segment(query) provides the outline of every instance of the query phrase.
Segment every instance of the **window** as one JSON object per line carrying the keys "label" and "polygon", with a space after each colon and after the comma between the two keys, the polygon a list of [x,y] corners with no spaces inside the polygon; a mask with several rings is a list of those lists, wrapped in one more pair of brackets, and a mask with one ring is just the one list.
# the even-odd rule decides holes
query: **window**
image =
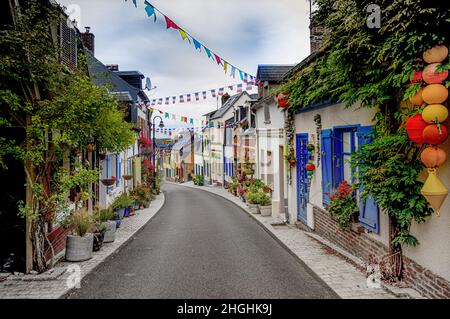
{"label": "window", "polygon": [[354,172],[350,165],[351,155],[356,149],[357,145],[356,136],[357,126],[347,126],[349,127],[335,128],[333,131],[333,142],[334,146],[333,153],[333,172],[334,188],[337,188],[340,183],[345,179],[348,183],[352,184],[354,180]]}

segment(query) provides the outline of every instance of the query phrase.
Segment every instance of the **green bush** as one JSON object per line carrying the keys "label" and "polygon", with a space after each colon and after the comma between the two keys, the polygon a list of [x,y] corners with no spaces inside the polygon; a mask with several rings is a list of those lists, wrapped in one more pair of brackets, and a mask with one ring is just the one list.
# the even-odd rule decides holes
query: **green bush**
{"label": "green bush", "polygon": [[194,184],[199,186],[203,186],[204,184],[204,176],[202,175],[196,174],[195,176],[194,174],[193,180]]}
{"label": "green bush", "polygon": [[76,235],[81,237],[85,235],[89,230],[92,226],[92,217],[89,213],[85,208],[84,208],[74,212],[71,216],[70,221],[71,226],[73,226],[73,230]]}
{"label": "green bush", "polygon": [[259,197],[258,202],[259,200],[259,205],[263,206],[267,206],[271,205],[271,197],[267,194],[263,192],[260,192],[258,193]]}
{"label": "green bush", "polygon": [[133,199],[128,196],[128,195],[124,193],[117,197],[113,202],[111,206],[112,209],[115,210],[121,209],[129,207],[133,205]]}
{"label": "green bush", "polygon": [[95,221],[100,222],[106,222],[113,219],[114,217],[114,213],[112,209],[110,208],[106,208],[108,209],[96,209],[94,213],[94,217]]}
{"label": "green bush", "polygon": [[248,192],[247,199],[248,203],[255,205],[259,204],[259,194],[256,192],[250,192],[249,194]]}

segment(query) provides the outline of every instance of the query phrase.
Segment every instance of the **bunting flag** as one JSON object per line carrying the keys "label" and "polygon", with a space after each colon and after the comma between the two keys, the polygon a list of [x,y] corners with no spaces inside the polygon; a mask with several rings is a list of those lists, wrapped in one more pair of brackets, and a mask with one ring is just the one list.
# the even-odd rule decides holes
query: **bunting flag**
{"label": "bunting flag", "polygon": [[[136,8],[137,8],[137,0],[132,0],[132,1]],[[128,1],[126,0],[125,0],[126,2]]]}
{"label": "bunting flag", "polygon": [[154,7],[147,1],[145,1],[144,4],[146,5],[145,9],[147,13],[148,17],[154,16],[154,22],[158,21],[157,20],[157,18]]}
{"label": "bunting flag", "polygon": [[172,114],[172,120],[176,120],[176,115],[174,114]]}
{"label": "bunting flag", "polygon": [[[198,102],[200,99],[200,92],[202,95],[204,100],[208,98],[207,92],[210,91],[213,98],[217,98],[217,95],[222,96],[225,92],[225,88],[230,94],[235,94],[234,91],[236,87],[238,93],[242,93],[245,87],[245,91],[250,91],[254,89],[256,85],[256,80],[254,81],[247,81],[247,83],[244,87],[243,84],[237,84],[210,90],[206,91],[200,91],[179,95],[178,99],[178,103],[187,103],[195,101]],[[170,99],[172,99],[172,104],[177,103],[177,96],[169,96],[162,99],[167,102],[166,105],[170,103]],[[159,99],[153,99],[151,105],[154,106]]]}
{"label": "bunting flag", "polygon": [[244,80],[244,72],[240,70],[239,71],[240,77],[243,82]]}
{"label": "bunting flag", "polygon": [[169,113],[167,112],[165,112],[165,118],[168,119],[169,119]]}
{"label": "bunting flag", "polygon": [[[206,53],[208,58],[212,58],[216,61],[218,65],[222,65],[226,75],[229,69],[228,66],[231,66],[231,72],[230,76],[235,77],[235,71],[237,70],[243,73],[247,74],[240,69],[221,58],[218,54],[214,52],[209,48],[205,47],[202,43],[187,32],[186,32],[184,28],[180,28],[176,23],[157,8],[151,4],[149,0],[145,0],[145,10],[149,18],[153,17],[155,23],[157,19],[157,13],[161,15],[164,19],[166,23],[166,29],[174,29],[178,31],[183,41],[187,39],[190,44],[193,43],[196,50],[204,49]],[[136,0],[132,1],[136,4]]]}
{"label": "bunting flag", "polygon": [[162,105],[163,100],[161,97],[158,101],[158,105]]}

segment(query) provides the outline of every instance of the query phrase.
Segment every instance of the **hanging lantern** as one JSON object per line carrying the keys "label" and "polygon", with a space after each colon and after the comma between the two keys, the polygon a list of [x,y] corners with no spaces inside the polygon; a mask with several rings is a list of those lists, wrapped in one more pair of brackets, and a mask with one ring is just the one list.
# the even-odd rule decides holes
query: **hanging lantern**
{"label": "hanging lantern", "polygon": [[444,61],[448,56],[449,51],[448,50],[447,46],[443,45],[437,45],[432,48],[427,50],[423,53],[423,60],[428,63],[438,63]]}
{"label": "hanging lantern", "polygon": [[448,90],[444,85],[440,84],[430,84],[423,89],[422,96],[423,100],[428,104],[438,104],[442,103],[446,101],[448,97]]}
{"label": "hanging lantern", "polygon": [[307,171],[314,171],[316,168],[314,164],[312,163],[307,163],[305,167]]}
{"label": "hanging lantern", "polygon": [[446,152],[442,149],[438,147],[430,146],[426,148],[422,152],[421,156],[421,160],[425,167],[430,168],[434,168],[439,167],[445,163],[446,159]]}
{"label": "hanging lantern", "polygon": [[277,102],[277,105],[282,108],[288,108],[288,101],[289,95],[284,93],[280,93],[276,98]]}
{"label": "hanging lantern", "polygon": [[444,105],[438,104],[431,104],[433,105],[429,105],[423,110],[422,115],[423,120],[427,122],[428,123],[441,123],[445,121],[447,119],[448,115],[448,110]]}
{"label": "hanging lantern", "polygon": [[448,75],[448,71],[447,70],[438,72],[436,72],[437,67],[441,64],[437,63],[433,63],[426,66],[423,71],[423,80],[428,84],[437,84],[441,83],[446,79]]}
{"label": "hanging lantern", "polygon": [[421,145],[424,143],[423,136],[423,132],[424,128],[428,125],[422,118],[421,114],[417,114],[415,115],[410,117],[407,121],[405,126],[408,136],[410,140]]}
{"label": "hanging lantern", "polygon": [[430,167],[428,170],[429,175],[427,179],[424,184],[423,188],[421,190],[421,194],[426,198],[428,202],[435,212],[438,217],[440,214],[440,209],[442,205],[448,194],[448,190],[445,186],[439,179],[436,173],[436,169]]}
{"label": "hanging lantern", "polygon": [[441,124],[432,124],[424,128],[423,133],[423,141],[428,144],[435,145],[443,143],[447,138],[448,136],[448,130],[446,126]]}
{"label": "hanging lantern", "polygon": [[417,105],[419,106],[424,104],[424,101],[422,97],[422,93],[424,89],[422,86],[417,93],[414,96],[410,97],[410,102],[415,105]]}

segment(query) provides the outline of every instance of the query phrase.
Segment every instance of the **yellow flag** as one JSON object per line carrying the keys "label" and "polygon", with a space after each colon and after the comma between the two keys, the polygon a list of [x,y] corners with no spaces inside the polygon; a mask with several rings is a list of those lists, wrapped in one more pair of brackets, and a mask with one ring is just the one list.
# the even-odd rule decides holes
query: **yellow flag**
{"label": "yellow flag", "polygon": [[227,73],[228,64],[225,60],[224,63],[224,72]]}
{"label": "yellow flag", "polygon": [[185,40],[187,37],[187,35],[185,31],[180,28],[179,31],[180,34],[183,40]]}

